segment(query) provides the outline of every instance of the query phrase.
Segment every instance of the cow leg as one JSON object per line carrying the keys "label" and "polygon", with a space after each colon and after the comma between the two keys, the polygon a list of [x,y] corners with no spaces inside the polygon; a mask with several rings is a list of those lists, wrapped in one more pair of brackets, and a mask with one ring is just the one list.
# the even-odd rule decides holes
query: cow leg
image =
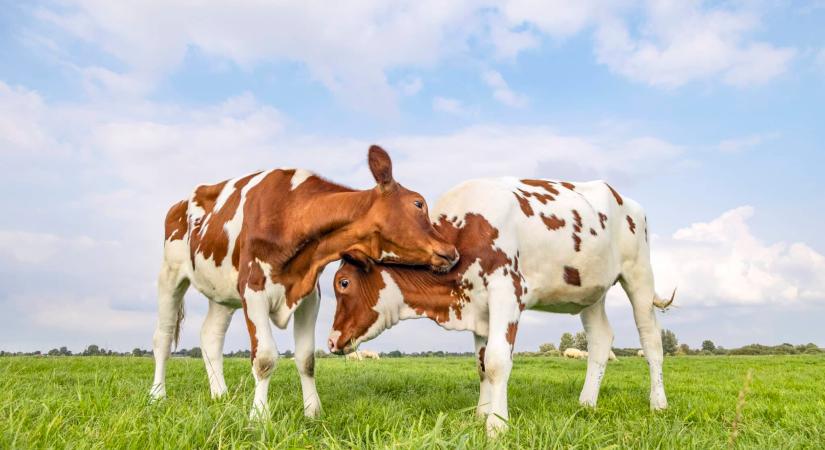
{"label": "cow leg", "polygon": [[165,375],[166,363],[170,354],[173,339],[176,339],[183,313],[182,308],[183,297],[190,284],[189,280],[181,275],[180,264],[164,261],[158,279],[158,320],[153,339],[153,352],[155,363],[154,381],[150,391],[151,398],[156,400],[166,396],[165,383]]}
{"label": "cow leg", "polygon": [[599,301],[583,310],[581,314],[582,323],[587,337],[588,351],[588,362],[585,383],[580,395],[579,401],[581,405],[595,407],[597,402],[601,383],[612,345],[614,336],[605,312],[605,297]]}
{"label": "cow leg", "polygon": [[520,314],[520,309],[514,294],[514,289],[511,283],[507,280],[497,283],[494,279],[490,283],[489,307],[490,312],[488,344],[485,349],[485,372],[490,385],[490,412],[487,418],[486,427],[488,435],[493,437],[506,429],[509,416],[507,394],[508,382],[512,367],[512,355],[514,342]]}
{"label": "cow leg", "polygon": [[484,336],[474,335],[476,361],[478,373],[480,378],[480,392],[479,399],[476,411],[477,416],[485,419],[490,412],[491,400],[491,388],[490,383],[486,376],[485,357],[487,339]]}
{"label": "cow leg", "polygon": [[656,410],[667,409],[667,402],[664,387],[662,367],[664,357],[663,353],[660,330],[655,313],[653,303],[655,296],[652,271],[647,263],[640,268],[638,263],[633,269],[622,275],[622,286],[630,299],[640,339],[649,368],[651,382],[650,397],[650,408]]}
{"label": "cow leg", "polygon": [[221,398],[227,391],[223,370],[223,351],[225,335],[232,318],[235,309],[210,300],[207,315],[202,326],[200,335],[202,354],[208,376],[212,398]]}
{"label": "cow leg", "polygon": [[250,414],[251,419],[263,420],[269,418],[269,413],[267,397],[270,377],[275,368],[278,355],[276,344],[272,335],[270,314],[270,299],[265,291],[256,291],[246,288],[243,301],[248,330],[250,335],[252,358],[252,373],[255,380],[255,390],[252,408]]}
{"label": "cow leg", "polygon": [[294,321],[295,361],[302,385],[304,413],[306,417],[318,417],[321,412],[321,403],[316,388],[314,372],[315,368],[315,328],[320,302],[320,288],[316,287],[312,293],[301,300],[294,314]]}

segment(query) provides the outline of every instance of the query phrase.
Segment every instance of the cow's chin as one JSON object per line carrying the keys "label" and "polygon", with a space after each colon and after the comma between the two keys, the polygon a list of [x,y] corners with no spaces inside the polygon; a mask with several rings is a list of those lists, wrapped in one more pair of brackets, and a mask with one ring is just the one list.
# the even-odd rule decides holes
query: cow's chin
{"label": "cow's chin", "polygon": [[429,266],[432,271],[436,273],[443,274],[448,272],[454,267],[458,260],[449,260],[440,256],[434,256],[431,260],[430,266]]}

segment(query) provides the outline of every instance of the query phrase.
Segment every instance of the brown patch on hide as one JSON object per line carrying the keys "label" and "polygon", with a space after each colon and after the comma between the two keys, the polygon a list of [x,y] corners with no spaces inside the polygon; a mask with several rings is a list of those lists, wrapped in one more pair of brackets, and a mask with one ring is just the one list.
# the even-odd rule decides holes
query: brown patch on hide
{"label": "brown patch on hide", "polygon": [[579,271],[575,268],[568,266],[564,266],[564,281],[568,284],[575,286],[581,286],[581,281]]}

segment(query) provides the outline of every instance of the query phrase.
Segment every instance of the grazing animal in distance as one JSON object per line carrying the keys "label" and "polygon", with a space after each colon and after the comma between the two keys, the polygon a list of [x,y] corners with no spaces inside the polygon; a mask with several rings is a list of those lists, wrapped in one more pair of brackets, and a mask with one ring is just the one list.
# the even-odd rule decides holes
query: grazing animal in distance
{"label": "grazing animal in distance", "polygon": [[345,355],[345,361],[362,361],[363,357],[360,352],[356,351]]}
{"label": "grazing animal in distance", "polygon": [[638,349],[637,356],[640,357],[644,357],[645,355],[645,354],[644,350],[640,349],[639,351]]}
{"label": "grazing animal in distance", "polygon": [[319,305],[318,276],[325,265],[349,251],[377,261],[420,265],[443,271],[450,269],[458,258],[455,246],[445,241],[430,223],[424,197],[394,181],[390,156],[377,145],[368,150],[368,164],[377,184],[373,189],[355,190],[330,182],[304,169],[278,169],[254,173],[216,184],[197,186],[188,198],[173,205],[166,216],[164,254],[158,282],[158,324],[153,338],[155,374],[150,396],[157,398],[165,397],[165,368],[172,341],[177,342],[183,311],[183,295],[191,285],[209,299],[209,309],[201,331],[201,347],[213,398],[226,394],[222,357],[225,334],[234,311],[243,308],[250,340],[255,391],[251,417],[268,417],[267,400],[269,382],[278,354],[270,325],[285,328],[294,314],[295,361],[301,380],[305,416],[314,417],[322,411],[314,379],[314,331]]}
{"label": "grazing animal in distance", "polygon": [[362,361],[366,359],[376,359],[376,360],[380,359],[380,355],[375,352],[367,350],[358,350],[353,352],[345,354],[345,361]]}
{"label": "grazing animal in distance", "polygon": [[380,359],[380,355],[376,352],[367,350],[361,350],[357,351],[362,355],[363,358],[368,359],[376,359],[376,360]]}
{"label": "grazing animal in distance", "polygon": [[650,371],[650,407],[663,410],[667,405],[662,374],[663,357],[660,332],[653,307],[667,308],[673,300],[663,301],[654,291],[653,271],[650,264],[646,216],[639,204],[621,195],[604,182],[571,183],[539,179],[494,178],[466,181],[442,196],[431,214],[437,230],[457,247],[462,257],[449,273],[436,274],[410,267],[377,265],[355,253],[346,255],[334,278],[337,308],[328,344],[332,352],[347,353],[404,319],[429,318],[445,329],[473,331],[475,339],[477,367],[481,382],[477,414],[485,417],[490,436],[507,426],[507,385],[512,365],[512,355],[521,313],[525,309],[581,315],[589,349],[585,383],[578,401],[583,405],[595,406],[614,335],[605,314],[605,294],[616,283],[620,283],[630,300],[640,338],[647,355]]}
{"label": "grazing animal in distance", "polygon": [[563,356],[567,358],[580,359],[586,359],[588,356],[588,352],[580,350],[576,348],[566,348],[564,352]]}

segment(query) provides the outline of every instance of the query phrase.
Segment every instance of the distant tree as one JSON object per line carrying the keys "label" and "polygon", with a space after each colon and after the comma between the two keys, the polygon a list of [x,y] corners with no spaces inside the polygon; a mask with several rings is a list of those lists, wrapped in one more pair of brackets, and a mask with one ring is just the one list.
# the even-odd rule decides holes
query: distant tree
{"label": "distant tree", "polygon": [[715,344],[710,340],[704,340],[702,343],[702,347],[701,347],[703,351],[713,352],[716,348]]}
{"label": "distant tree", "polygon": [[60,354],[60,353],[59,349],[55,348],[48,351],[48,353],[49,356],[59,356]]}
{"label": "distant tree", "polygon": [[389,357],[396,358],[401,357],[404,355],[398,350],[394,350],[387,353],[388,358]]}
{"label": "distant tree", "polygon": [[328,355],[323,349],[319,348],[315,350],[315,357],[318,358],[324,358],[328,356]]}
{"label": "distant tree", "polygon": [[544,343],[539,346],[539,352],[542,353],[549,353],[556,350],[556,346],[552,343]]}
{"label": "distant tree", "polygon": [[59,350],[60,354],[64,356],[71,356],[72,354],[72,352],[68,350],[66,346],[62,346]]}
{"label": "distant tree", "polygon": [[285,352],[280,355],[284,357],[286,358],[290,358],[295,356],[291,350],[286,350]]}
{"label": "distant tree", "polygon": [[83,355],[88,356],[90,356],[99,355],[101,352],[100,348],[96,345],[92,344],[93,345],[89,345],[83,352]]}
{"label": "distant tree", "polygon": [[132,351],[132,356],[136,356],[137,357],[142,356],[143,352],[140,348],[134,348]]}
{"label": "distant tree", "polygon": [[586,333],[582,332],[578,332],[574,337],[574,347],[582,351],[587,351],[587,338]]}
{"label": "distant tree", "polygon": [[675,354],[680,355],[688,355],[692,352],[688,344],[684,343],[679,345],[675,353]]}
{"label": "distant tree", "polygon": [[676,352],[678,344],[678,340],[674,332],[670,330],[664,329],[661,333],[662,346],[664,353],[673,355]]}
{"label": "distant tree", "polygon": [[572,333],[566,332],[561,337],[558,349],[560,352],[564,352],[568,348],[574,347],[574,342]]}
{"label": "distant tree", "polygon": [[201,347],[193,347],[193,348],[186,352],[186,355],[193,358],[201,358],[202,356],[202,352],[200,348]]}

